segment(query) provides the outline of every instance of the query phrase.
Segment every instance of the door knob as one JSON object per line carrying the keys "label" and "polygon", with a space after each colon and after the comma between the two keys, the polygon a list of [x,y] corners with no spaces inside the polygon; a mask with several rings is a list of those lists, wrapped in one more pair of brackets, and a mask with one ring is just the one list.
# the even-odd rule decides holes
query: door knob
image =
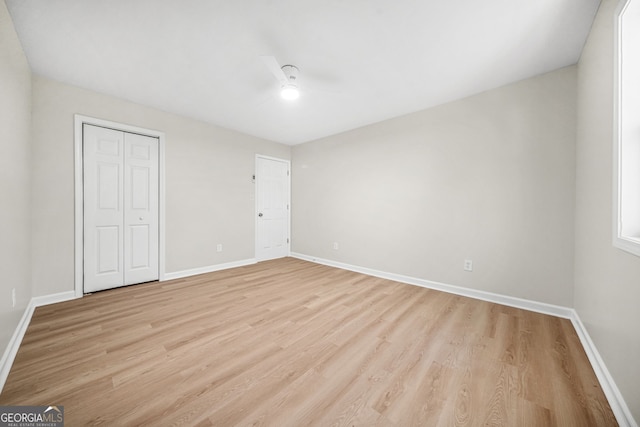
{"label": "door knob", "polygon": [[143,219],[142,215],[140,218],[139,216],[139,220],[143,220]]}
{"label": "door knob", "polygon": [[258,215],[259,217],[263,217],[263,213],[259,213]]}

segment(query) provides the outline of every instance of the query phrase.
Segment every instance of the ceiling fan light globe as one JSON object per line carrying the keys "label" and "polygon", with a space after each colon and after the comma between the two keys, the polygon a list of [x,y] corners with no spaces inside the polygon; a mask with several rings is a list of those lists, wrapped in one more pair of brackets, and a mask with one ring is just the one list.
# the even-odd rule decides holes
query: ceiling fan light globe
{"label": "ceiling fan light globe", "polygon": [[296,86],[292,85],[286,85],[282,87],[280,94],[281,98],[285,99],[286,100],[294,100],[298,98],[300,94],[298,89]]}

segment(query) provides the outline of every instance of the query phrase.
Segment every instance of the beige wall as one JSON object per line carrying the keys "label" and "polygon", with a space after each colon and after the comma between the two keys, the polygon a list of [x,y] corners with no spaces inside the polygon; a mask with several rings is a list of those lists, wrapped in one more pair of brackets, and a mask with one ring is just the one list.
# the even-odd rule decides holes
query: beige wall
{"label": "beige wall", "polygon": [[[166,132],[166,269],[167,273],[254,258],[254,186],[252,179],[256,154],[263,154],[286,159],[290,158],[290,147],[252,137],[94,92],[63,84],[38,76],[33,77],[33,258],[33,280],[36,296],[74,290],[74,113]],[[223,252],[216,253],[217,243],[223,243]]]}
{"label": "beige wall", "polygon": [[[565,306],[572,306],[576,68],[570,67],[458,101],[335,136],[293,147],[292,229],[293,251],[312,256],[409,276]],[[474,272],[463,272],[465,258],[473,260]],[[339,243],[339,250],[332,250],[333,241]]]}
{"label": "beige wall", "polygon": [[[3,353],[32,295],[31,291],[29,263],[30,249],[30,156],[29,137],[31,121],[31,74],[5,3],[0,1],[0,271],[2,275],[0,282],[0,355]],[[17,306],[12,308],[12,288],[16,288]]]}
{"label": "beige wall", "polygon": [[575,244],[575,286],[574,306],[589,332],[615,381],[622,393],[636,420],[640,420],[640,322],[640,257],[631,255],[612,246],[613,196],[612,168],[613,156],[613,63],[614,10],[618,0],[604,0],[601,6],[578,66],[578,101]]}

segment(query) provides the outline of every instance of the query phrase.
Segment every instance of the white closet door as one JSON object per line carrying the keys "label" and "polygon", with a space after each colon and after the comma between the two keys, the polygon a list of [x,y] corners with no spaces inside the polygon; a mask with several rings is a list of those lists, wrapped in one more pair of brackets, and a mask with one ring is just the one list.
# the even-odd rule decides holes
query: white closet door
{"label": "white closet door", "polygon": [[94,126],[84,125],[83,133],[84,143],[83,147],[84,225],[84,291],[89,292],[124,285],[123,223],[124,212],[123,205],[123,180],[124,158],[123,154],[124,138],[123,132]]}
{"label": "white closet door", "polygon": [[84,292],[90,292],[158,279],[158,139],[85,124],[83,129],[84,245]]}
{"label": "white closet door", "polygon": [[124,143],[125,151],[124,200],[124,285],[158,280],[159,265],[158,240],[158,139],[151,137],[134,134],[126,133]]}

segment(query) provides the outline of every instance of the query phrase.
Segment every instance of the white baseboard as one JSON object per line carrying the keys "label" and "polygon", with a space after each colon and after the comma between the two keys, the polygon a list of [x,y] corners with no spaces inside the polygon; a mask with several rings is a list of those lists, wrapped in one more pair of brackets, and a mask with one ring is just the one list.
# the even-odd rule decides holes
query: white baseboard
{"label": "white baseboard", "polygon": [[54,294],[37,297],[32,298],[31,302],[34,306],[34,308],[51,304],[72,300],[77,298],[74,291],[63,292]]}
{"label": "white baseboard", "polygon": [[238,267],[254,264],[258,261],[254,258],[232,262],[197,268],[169,273],[165,273],[164,280],[171,280],[176,279],[202,274]]}
{"label": "white baseboard", "polygon": [[570,319],[582,344],[615,416],[621,427],[638,427],[628,407],[589,335],[575,310],[571,308],[544,303],[456,286],[431,281],[372,269],[297,253],[291,253],[292,257],[325,265],[404,283],[482,300],[559,317]]}
{"label": "white baseboard", "polygon": [[436,290],[513,307],[569,319],[573,317],[573,310],[566,307],[539,302],[493,293],[441,283],[413,277],[390,273],[372,269],[319,258],[297,253],[292,253],[291,256],[296,258],[343,269],[391,280]]}
{"label": "white baseboard", "polygon": [[571,320],[590,362],[620,426],[623,427],[638,427],[637,421],[635,421],[631,412],[599,353],[595,345],[576,311],[572,310],[573,314]]}
{"label": "white baseboard", "polygon": [[14,360],[31,319],[35,306],[30,302],[26,308],[6,348],[0,361],[0,392],[1,392],[7,379]]}
{"label": "white baseboard", "polygon": [[37,307],[69,300],[76,298],[75,291],[70,291],[44,296],[31,298],[6,348],[0,361],[0,393],[4,387],[20,345],[28,327],[33,314]]}

